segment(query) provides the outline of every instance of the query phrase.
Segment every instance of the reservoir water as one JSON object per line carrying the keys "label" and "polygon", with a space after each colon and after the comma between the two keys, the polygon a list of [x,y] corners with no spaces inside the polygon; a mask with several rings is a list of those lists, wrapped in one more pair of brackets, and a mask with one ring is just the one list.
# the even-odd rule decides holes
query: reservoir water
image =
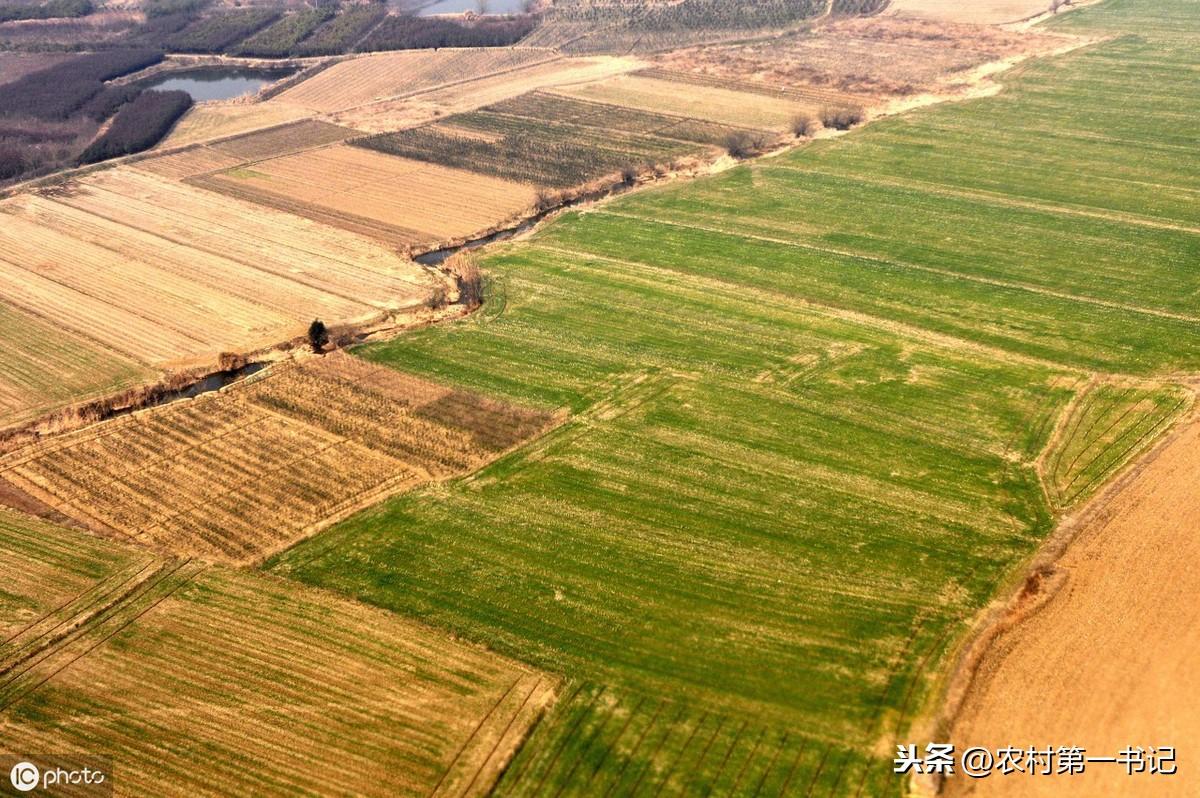
{"label": "reservoir water", "polygon": [[292,74],[295,70],[271,70],[217,67],[164,74],[151,79],[146,84],[146,88],[165,90],[181,90],[186,92],[197,102],[201,101],[230,99],[255,93],[264,86]]}

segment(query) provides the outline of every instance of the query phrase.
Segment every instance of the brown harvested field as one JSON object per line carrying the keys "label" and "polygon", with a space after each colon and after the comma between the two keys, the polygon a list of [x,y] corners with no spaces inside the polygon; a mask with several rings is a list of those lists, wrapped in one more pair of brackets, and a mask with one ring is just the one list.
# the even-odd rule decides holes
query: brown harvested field
{"label": "brown harvested field", "polygon": [[132,168],[148,172],[166,178],[179,179],[232,167],[241,163],[241,159],[223,153],[207,145],[200,145],[178,152],[138,161],[131,164]]}
{"label": "brown harvested field", "polygon": [[485,48],[465,49],[443,48],[438,50],[411,50],[359,57],[335,65],[283,92],[271,101],[302,107],[321,112],[340,111],[384,99],[421,92],[440,86],[478,79],[558,58],[557,54],[549,50],[525,48]]}
{"label": "brown harvested field", "polygon": [[587,58],[563,58],[501,74],[429,91],[410,97],[376,102],[334,114],[333,121],[365,132],[380,133],[419,125],[454,114],[472,110],[515,97],[535,90],[595,81],[644,67],[645,63],[635,58],[600,56]]}
{"label": "brown harvested field", "polygon": [[221,351],[250,349],[300,335],[314,316],[341,322],[368,320],[384,311],[420,305],[435,279],[412,263],[370,241],[336,229],[130,169],[103,171],[41,195],[23,194],[0,203],[0,296],[15,306],[142,363],[159,366],[209,360]]}
{"label": "brown harvested field", "polygon": [[18,450],[0,459],[0,477],[62,513],[105,534],[144,545],[156,551],[239,564],[253,563],[380,499],[422,483],[470,472],[549,427],[553,417],[420,380],[337,353],[321,358],[286,362],[222,391],[119,418]]}
{"label": "brown harvested field", "polygon": [[763,94],[636,75],[622,75],[602,81],[553,89],[555,93],[587,100],[694,118],[729,125],[775,129],[785,128],[798,112],[810,106],[782,97],[770,97]]}
{"label": "brown harvested field", "polygon": [[312,112],[308,109],[273,100],[268,102],[255,103],[239,102],[203,102],[192,107],[176,124],[169,134],[157,145],[160,150],[170,149],[190,144],[228,137],[292,122],[312,116]]}
{"label": "brown harvested field", "polygon": [[1025,52],[1062,43],[1057,37],[1011,33],[998,28],[921,19],[882,16],[839,20],[821,25],[816,30],[758,42],[704,46],[671,52],[655,58],[660,68],[685,76],[749,90],[760,88],[798,94],[800,98],[823,104],[863,102],[854,95],[901,96],[935,89],[967,76],[974,68]]}
{"label": "brown harvested field", "polygon": [[259,160],[335,143],[357,135],[357,131],[318,120],[303,120],[298,122],[255,132],[210,144],[213,150],[244,161]]}
{"label": "brown harvested field", "polygon": [[953,729],[952,740],[960,746],[1079,745],[1091,756],[1116,756],[1125,746],[1175,746],[1179,753],[1179,774],[1172,776],[1141,774],[1129,776],[1119,764],[1089,764],[1083,775],[1048,777],[1017,774],[1002,778],[948,780],[947,796],[1192,796],[1200,793],[1200,775],[1189,757],[1200,745],[1200,671],[1194,666],[1200,654],[1200,534],[1200,423],[1192,422],[1093,506],[1094,514],[1056,565],[1064,584],[1040,609],[1000,635],[984,656]]}
{"label": "brown harvested field", "polygon": [[467,171],[396,157],[356,147],[339,145],[260,162],[197,179],[196,184],[240,198],[251,200],[376,238],[401,247],[465,237],[489,229],[531,208],[537,197],[533,187]]}
{"label": "brown harvested field", "polygon": [[1048,11],[1051,5],[1045,0],[972,0],[968,3],[961,0],[892,0],[889,6],[888,13],[906,16],[956,22],[982,24],[1000,24],[1021,21]]}
{"label": "brown harvested field", "polygon": [[[6,577],[0,606],[0,755],[49,750],[66,757],[120,757],[111,781],[116,795],[347,794],[378,796],[477,796],[488,792],[514,750],[556,695],[557,679],[387,612],[273,577],[160,558],[0,510],[0,558]],[[195,768],[196,752],[204,752],[205,767]]]}
{"label": "brown harvested field", "polygon": [[112,393],[153,377],[155,373],[128,357],[103,347],[91,340],[71,333],[6,303],[0,301],[0,335],[6,343],[0,358],[0,428],[21,422],[68,404]]}

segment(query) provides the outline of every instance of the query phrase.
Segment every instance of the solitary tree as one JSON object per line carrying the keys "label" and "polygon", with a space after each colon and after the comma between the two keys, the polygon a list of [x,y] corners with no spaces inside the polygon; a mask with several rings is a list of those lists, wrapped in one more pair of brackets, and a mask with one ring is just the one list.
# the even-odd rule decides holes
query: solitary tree
{"label": "solitary tree", "polygon": [[321,353],[329,341],[328,331],[325,324],[320,319],[315,319],[310,325],[308,331],[308,337],[311,348],[314,353]]}

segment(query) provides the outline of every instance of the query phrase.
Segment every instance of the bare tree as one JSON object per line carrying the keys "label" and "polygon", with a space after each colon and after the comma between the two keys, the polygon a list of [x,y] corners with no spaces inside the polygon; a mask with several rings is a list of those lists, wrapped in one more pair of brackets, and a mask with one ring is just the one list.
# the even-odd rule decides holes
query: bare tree
{"label": "bare tree", "polygon": [[475,0],[475,5],[478,13],[482,15],[487,14],[489,9],[489,0]]}
{"label": "bare tree", "polygon": [[805,138],[813,136],[820,127],[820,123],[812,114],[806,113],[801,113],[794,117],[791,122],[791,128],[794,135],[798,137]]}

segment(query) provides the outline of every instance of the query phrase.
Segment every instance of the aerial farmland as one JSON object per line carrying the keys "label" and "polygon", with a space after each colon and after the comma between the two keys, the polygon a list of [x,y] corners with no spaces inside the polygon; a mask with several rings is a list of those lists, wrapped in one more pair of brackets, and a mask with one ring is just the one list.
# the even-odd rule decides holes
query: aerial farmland
{"label": "aerial farmland", "polygon": [[300,4],[278,0],[0,0],[0,560],[0,787],[54,795],[64,777],[76,795],[921,798],[940,796],[1196,795],[1200,578],[1196,572],[1200,343],[1200,4],[1197,0],[995,0],[567,0]]}

